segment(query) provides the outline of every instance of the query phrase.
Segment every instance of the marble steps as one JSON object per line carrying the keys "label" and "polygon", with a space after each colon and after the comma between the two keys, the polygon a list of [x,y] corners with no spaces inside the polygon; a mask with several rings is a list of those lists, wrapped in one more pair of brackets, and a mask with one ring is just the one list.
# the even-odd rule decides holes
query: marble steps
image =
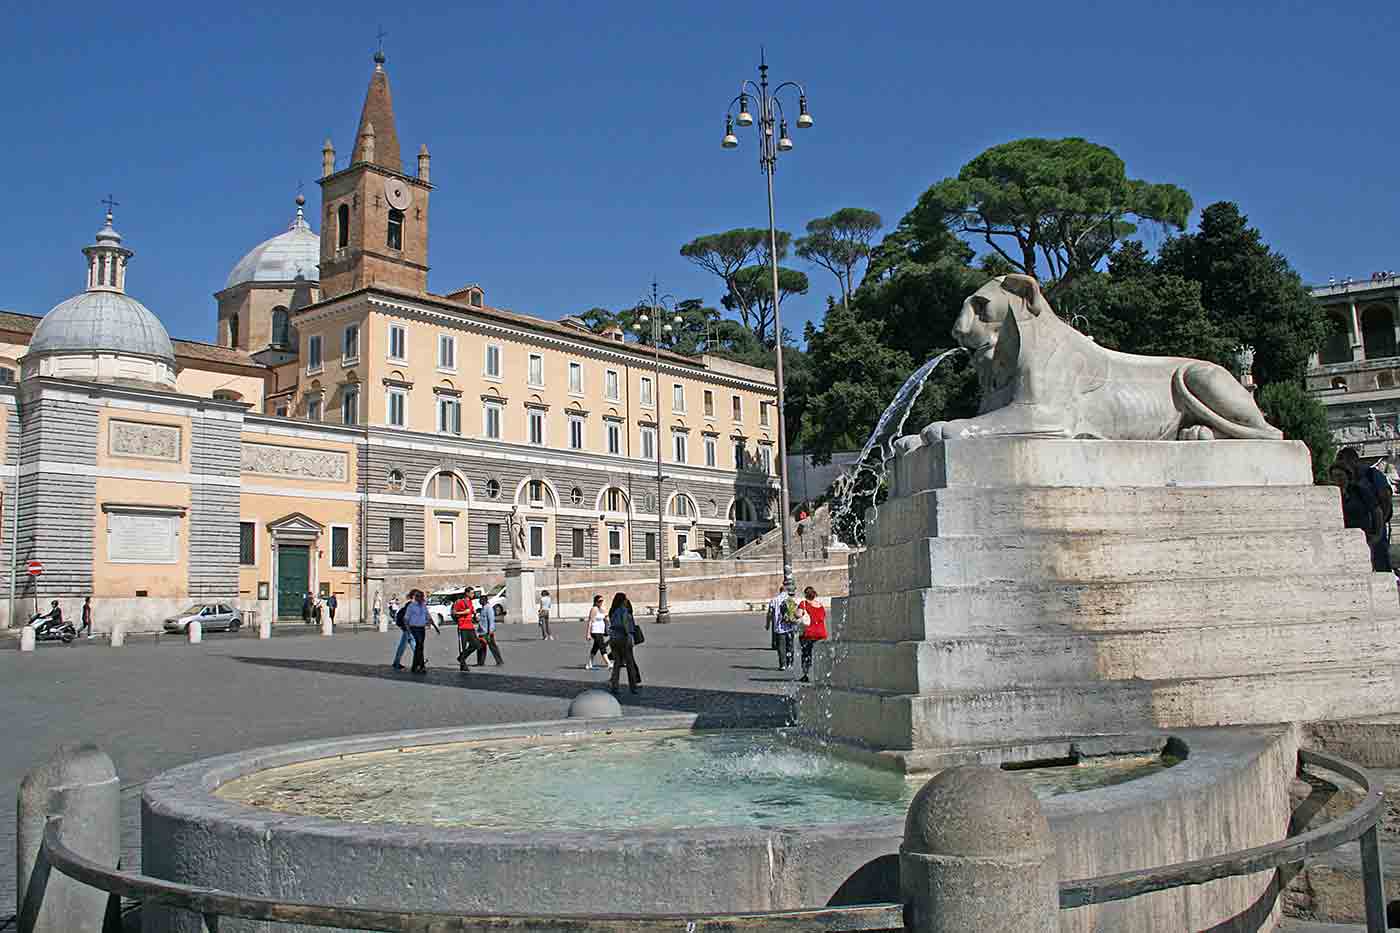
{"label": "marble steps", "polygon": [[833,649],[818,651],[813,680],[841,688],[877,683],[886,693],[915,694],[939,690],[979,690],[1125,680],[1161,681],[1184,676],[1211,677],[1268,673],[1284,666],[1294,670],[1326,669],[1366,662],[1400,665],[1400,614],[1377,617],[1278,620],[1270,615],[1248,626],[1234,621],[1102,632],[1036,633],[1010,638],[994,635],[910,641],[841,641],[834,649],[841,661],[832,668]]}
{"label": "marble steps", "polygon": [[1266,614],[1275,620],[1395,614],[1400,601],[1393,575],[1370,573],[1368,560],[1348,573],[1310,572],[1270,573],[1238,578],[1218,577],[1120,580],[1033,584],[998,581],[968,586],[924,586],[882,593],[861,594],[832,600],[829,627],[839,637],[866,640],[904,641],[969,636],[1154,628],[1228,621],[1249,624]]}
{"label": "marble steps", "polygon": [[872,547],[850,557],[850,592],[852,596],[930,585],[975,585],[993,583],[1014,586],[1023,581],[1085,583],[1107,579],[1124,580],[1199,578],[1238,578],[1266,574],[1345,572],[1369,564],[1369,551],[1362,533],[1355,529],[1283,532],[1263,537],[1252,532],[1204,535],[1076,533],[957,538],[930,538],[898,545]]}
{"label": "marble steps", "polygon": [[991,536],[1043,532],[1083,532],[1225,534],[1237,532],[1245,515],[1251,529],[1263,532],[1335,529],[1342,525],[1338,492],[1334,488],[1308,485],[1267,487],[1129,487],[1106,488],[1028,487],[985,490],[965,488],[937,489],[882,504],[867,536],[869,546],[888,546],[931,537]]}
{"label": "marble steps", "polygon": [[818,723],[833,737],[845,737],[880,748],[898,749],[1027,742],[1049,735],[1098,735],[1201,726],[1290,722],[1338,718],[1361,709],[1400,709],[1400,665],[1362,664],[1299,670],[1280,662],[1273,671],[1242,675],[1144,680],[1099,681],[984,690],[938,690],[915,695],[807,684],[798,693],[799,721]]}

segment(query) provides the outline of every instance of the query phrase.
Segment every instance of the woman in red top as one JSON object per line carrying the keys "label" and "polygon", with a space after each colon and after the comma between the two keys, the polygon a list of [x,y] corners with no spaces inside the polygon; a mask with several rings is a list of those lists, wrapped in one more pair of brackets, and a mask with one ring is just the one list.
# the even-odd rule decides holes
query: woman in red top
{"label": "woman in red top", "polygon": [[801,653],[802,675],[800,682],[809,683],[809,675],[812,659],[814,642],[827,639],[826,620],[827,609],[821,604],[814,588],[809,586],[804,589],[804,599],[798,606],[799,623],[804,623],[799,637]]}

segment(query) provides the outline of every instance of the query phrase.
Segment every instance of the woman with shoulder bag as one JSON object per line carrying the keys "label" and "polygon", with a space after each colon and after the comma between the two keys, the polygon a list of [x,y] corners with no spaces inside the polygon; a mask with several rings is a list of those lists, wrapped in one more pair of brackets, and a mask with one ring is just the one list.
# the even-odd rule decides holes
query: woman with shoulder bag
{"label": "woman with shoulder bag", "polygon": [[610,652],[613,662],[610,680],[610,690],[616,696],[619,691],[619,681],[622,668],[626,667],[630,692],[634,694],[639,692],[641,680],[640,672],[634,656],[634,646],[640,641],[631,603],[623,592],[617,592],[608,613],[608,635]]}
{"label": "woman with shoulder bag", "polygon": [[821,603],[814,588],[809,586],[804,589],[804,600],[798,605],[798,618],[801,629],[799,638],[801,654],[802,674],[800,681],[807,684],[812,662],[814,643],[827,638],[826,620],[827,610]]}

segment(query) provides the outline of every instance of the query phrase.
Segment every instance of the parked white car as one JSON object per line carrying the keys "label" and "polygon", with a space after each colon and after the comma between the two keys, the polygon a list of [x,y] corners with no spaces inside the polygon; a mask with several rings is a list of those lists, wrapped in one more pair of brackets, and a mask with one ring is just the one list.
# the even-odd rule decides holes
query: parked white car
{"label": "parked white car", "polygon": [[[430,614],[440,627],[455,625],[451,612],[452,606],[465,592],[466,586],[442,589],[429,594],[427,601],[427,607]],[[488,591],[489,603],[493,608],[497,623],[505,621],[506,610],[505,601],[506,585],[503,583]],[[479,596],[482,588],[473,587]]]}

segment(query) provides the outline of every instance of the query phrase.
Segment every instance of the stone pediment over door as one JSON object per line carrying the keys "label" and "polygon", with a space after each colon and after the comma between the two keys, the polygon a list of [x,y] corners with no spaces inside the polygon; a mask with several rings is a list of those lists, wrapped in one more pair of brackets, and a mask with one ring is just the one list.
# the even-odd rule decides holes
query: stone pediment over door
{"label": "stone pediment over door", "polygon": [[318,539],[325,526],[319,523],[302,513],[291,513],[268,524],[268,530],[275,540],[285,542],[306,542]]}

